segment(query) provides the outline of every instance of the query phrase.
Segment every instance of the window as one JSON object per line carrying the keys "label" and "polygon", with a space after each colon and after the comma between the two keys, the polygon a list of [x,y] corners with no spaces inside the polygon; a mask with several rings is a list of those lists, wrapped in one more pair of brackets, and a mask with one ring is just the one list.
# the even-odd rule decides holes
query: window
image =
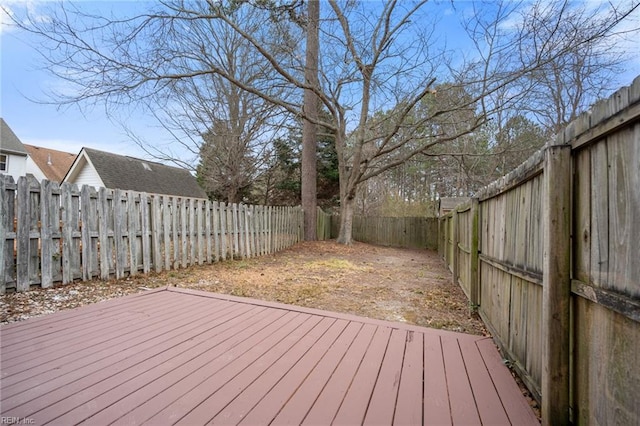
{"label": "window", "polygon": [[7,155],[1,154],[0,155],[0,172],[6,172],[8,168],[8,159]]}

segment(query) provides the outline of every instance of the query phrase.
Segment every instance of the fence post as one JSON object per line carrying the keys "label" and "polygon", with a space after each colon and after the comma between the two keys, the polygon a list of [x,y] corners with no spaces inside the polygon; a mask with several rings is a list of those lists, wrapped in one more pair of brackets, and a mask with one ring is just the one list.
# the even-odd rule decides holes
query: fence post
{"label": "fence post", "polygon": [[29,291],[29,271],[30,249],[30,221],[31,223],[30,183],[24,175],[18,178],[17,187],[17,201],[18,211],[16,237],[17,242],[16,271],[16,286],[18,292]]}
{"label": "fence post", "polygon": [[40,215],[41,225],[41,235],[40,239],[41,249],[41,288],[50,288],[53,284],[53,273],[52,260],[53,254],[52,237],[53,227],[59,227],[59,217],[51,217],[52,191],[52,186],[53,182],[46,180],[41,180],[41,211]]}
{"label": "fence post", "polygon": [[[7,234],[13,233],[13,208],[11,208],[11,214],[9,214],[10,206],[9,201],[9,197],[13,198],[15,196],[7,190],[6,186],[13,183],[12,176],[0,174],[0,294],[4,294],[6,291],[7,265],[9,262],[13,263],[14,250],[13,249],[13,243],[7,244]],[[11,207],[14,207],[12,202]]]}
{"label": "fence post", "polygon": [[476,310],[479,305],[479,272],[478,268],[479,264],[479,198],[472,198],[471,201],[471,211],[470,211],[472,223],[472,230],[470,252],[470,302],[473,310]]}
{"label": "fence post", "polygon": [[452,263],[453,283],[458,286],[459,268],[459,254],[458,250],[459,242],[459,225],[458,212],[455,208],[452,212]]}
{"label": "fence post", "polygon": [[559,425],[569,424],[570,386],[569,378],[570,352],[570,263],[571,254],[570,231],[571,187],[571,146],[562,144],[562,134],[556,144],[548,146],[545,153],[544,178],[543,216],[544,236],[542,336],[543,349],[541,390],[542,400],[542,423],[546,425],[552,424]]}

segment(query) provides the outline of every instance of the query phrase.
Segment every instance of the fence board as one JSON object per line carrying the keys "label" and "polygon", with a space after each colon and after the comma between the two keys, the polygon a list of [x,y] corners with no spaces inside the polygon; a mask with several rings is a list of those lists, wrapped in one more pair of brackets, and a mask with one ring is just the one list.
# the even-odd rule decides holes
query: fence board
{"label": "fence board", "polygon": [[213,247],[212,242],[211,212],[211,203],[208,199],[204,203],[204,220],[205,226],[204,228],[206,244],[206,263],[211,263],[213,258],[212,247]]}
{"label": "fence board", "polygon": [[25,291],[29,289],[29,262],[31,247],[29,239],[31,220],[31,209],[29,187],[29,182],[26,177],[19,177],[17,185],[17,197],[18,203],[17,228],[16,232],[17,248],[16,264],[17,286],[17,291]]}
{"label": "fence board", "polygon": [[197,250],[196,243],[196,200],[192,199],[189,199],[188,204],[188,209],[189,213],[188,218],[189,223],[188,230],[189,257],[189,262],[188,260],[187,266],[196,264]]}
{"label": "fence board", "polygon": [[591,194],[592,204],[591,231],[592,235],[591,256],[590,262],[594,270],[593,277],[600,286],[608,287],[608,240],[609,232],[608,225],[609,221],[608,214],[608,194],[609,188],[607,171],[608,167],[607,148],[605,143],[595,145],[591,153],[592,164],[591,169]]}
{"label": "fence board", "polygon": [[221,224],[220,203],[214,201],[213,206],[213,227],[215,247],[215,261],[223,259],[223,250],[221,246],[222,242],[221,234],[222,236]]}
{"label": "fence board", "polygon": [[591,259],[590,255],[592,240],[590,233],[591,207],[590,193],[591,189],[591,159],[589,150],[583,150],[577,154],[575,162],[576,171],[575,176],[575,199],[574,232],[575,238],[574,269],[576,278],[584,282],[588,282],[591,269]]}
{"label": "fence board", "polygon": [[[94,244],[94,234],[97,230],[96,210],[95,199],[95,189],[85,186],[81,190],[81,242],[82,264],[82,279],[86,281],[93,277],[94,269],[94,265],[97,266],[97,259],[93,260],[97,253],[97,248]],[[44,263],[44,255],[43,257],[43,265]]]}
{"label": "fence board", "polygon": [[160,197],[152,197],[151,230],[152,228],[151,237],[151,248],[153,259],[152,260],[155,272],[160,272],[162,269],[162,246],[161,242],[162,240],[161,236],[162,228],[162,218],[161,220],[162,211],[160,203]]}
{"label": "fence board", "polygon": [[41,288],[50,288],[53,284],[53,241],[52,237],[54,221],[57,227],[58,221],[57,215],[52,217],[52,203],[53,195],[52,187],[53,183],[44,179],[41,183],[41,211],[40,216],[42,225],[40,238],[41,242],[41,254],[42,258],[41,267]]}
{"label": "fence board", "polygon": [[129,192],[126,194],[127,216],[127,243],[129,247],[129,273],[131,276],[135,276],[139,269],[139,255],[140,241],[138,238],[138,225],[139,221],[138,208],[136,208],[136,196],[134,192]]}
{"label": "fence board", "polygon": [[197,219],[196,228],[197,235],[196,240],[197,248],[198,264],[203,266],[204,262],[204,250],[205,248],[203,231],[204,233],[204,205],[203,200],[196,200],[197,208],[196,221]]}
{"label": "fence board", "polygon": [[226,226],[227,222],[227,213],[225,209],[225,203],[219,203],[218,208],[219,206],[220,230],[221,252],[221,260],[226,260],[228,251],[227,245],[228,241],[227,236]]}

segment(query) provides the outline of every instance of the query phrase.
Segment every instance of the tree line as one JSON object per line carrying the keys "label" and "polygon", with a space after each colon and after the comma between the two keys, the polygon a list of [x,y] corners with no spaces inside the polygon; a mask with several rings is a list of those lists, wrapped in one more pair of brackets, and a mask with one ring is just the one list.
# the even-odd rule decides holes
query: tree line
{"label": "tree line", "polygon": [[[57,104],[104,105],[114,116],[138,107],[154,117],[176,140],[170,147],[159,146],[132,135],[153,157],[191,168],[211,197],[218,200],[290,204],[301,202],[305,211],[315,211],[315,203],[340,211],[340,242],[350,243],[354,213],[373,214],[416,206],[422,215],[437,197],[471,195],[479,188],[516,166],[596,99],[620,83],[615,80],[630,53],[618,46],[622,38],[637,36],[637,29],[624,33],[624,24],[637,19],[639,5],[632,1],[589,3],[538,0],[530,2],[492,1],[437,3],[424,1],[284,0],[164,0],[137,4],[134,10],[90,11],[86,4],[66,2],[42,5],[47,11],[32,16],[29,9],[10,11],[16,25],[38,37],[38,49],[49,72],[68,83],[65,93],[51,93]],[[446,40],[440,23],[453,13],[458,31]],[[306,238],[314,239],[313,230],[307,229]]]}

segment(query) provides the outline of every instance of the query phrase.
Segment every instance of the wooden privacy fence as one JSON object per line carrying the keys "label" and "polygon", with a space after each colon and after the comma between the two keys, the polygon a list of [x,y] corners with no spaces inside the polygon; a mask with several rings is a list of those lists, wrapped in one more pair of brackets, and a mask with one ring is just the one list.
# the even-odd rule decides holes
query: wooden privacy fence
{"label": "wooden privacy fence", "polygon": [[[434,250],[438,248],[438,218],[422,217],[381,217],[353,216],[353,240],[373,244],[395,247],[430,249]],[[332,218],[332,238],[338,237],[340,217],[335,214]]]}
{"label": "wooden privacy fence", "polygon": [[49,287],[58,282],[67,283],[77,280],[120,278],[142,272],[167,270],[235,258],[245,258],[271,253],[292,245],[302,238],[302,210],[298,207],[278,207],[220,203],[207,200],[141,193],[84,186],[79,190],[75,185],[54,183],[21,177],[16,184],[10,176],[1,176],[0,181],[1,210],[0,223],[0,293],[10,289],[25,291],[31,286]]}
{"label": "wooden privacy fence", "polygon": [[494,337],[534,395],[541,399],[543,424],[640,424],[640,237],[640,80],[639,76],[630,87],[625,87],[575,120],[552,142],[517,169],[480,192],[477,197],[440,219],[439,250],[452,271],[453,276],[478,310]]}

